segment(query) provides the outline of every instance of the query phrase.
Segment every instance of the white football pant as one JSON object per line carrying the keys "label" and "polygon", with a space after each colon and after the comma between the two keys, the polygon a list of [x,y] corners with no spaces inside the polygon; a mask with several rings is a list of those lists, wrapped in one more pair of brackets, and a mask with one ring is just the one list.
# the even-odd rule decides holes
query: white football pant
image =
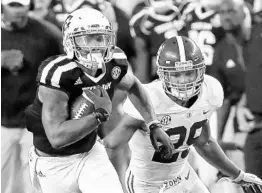
{"label": "white football pant", "polygon": [[119,179],[115,170],[108,158],[106,151],[103,145],[98,142],[96,142],[93,148],[87,153],[77,154],[68,156],[58,157],[42,157],[36,154],[35,147],[31,148],[29,156],[30,174],[32,183],[35,188],[42,191],[42,193],[123,193],[123,191]]}
{"label": "white football pant", "polygon": [[209,193],[208,189],[206,187],[202,181],[201,181],[192,167],[187,163],[184,168],[183,171],[176,175],[171,179],[165,181],[159,182],[153,182],[155,183],[143,181],[137,178],[132,172],[129,167],[126,173],[126,188],[128,192],[129,193]]}

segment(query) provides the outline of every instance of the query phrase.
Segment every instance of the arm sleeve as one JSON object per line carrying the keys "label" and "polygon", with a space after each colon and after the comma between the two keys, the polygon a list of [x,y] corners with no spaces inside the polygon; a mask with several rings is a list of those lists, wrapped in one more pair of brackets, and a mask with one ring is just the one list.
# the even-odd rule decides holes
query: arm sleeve
{"label": "arm sleeve", "polygon": [[[117,79],[114,79],[119,83],[122,79],[125,75],[126,75],[129,68],[129,63],[127,59],[127,57],[124,51],[118,47],[117,46],[114,50],[112,57],[113,62],[116,63],[114,64],[117,66],[112,69],[119,67],[120,69],[120,73]],[[116,69],[111,72],[113,73],[117,73]]]}

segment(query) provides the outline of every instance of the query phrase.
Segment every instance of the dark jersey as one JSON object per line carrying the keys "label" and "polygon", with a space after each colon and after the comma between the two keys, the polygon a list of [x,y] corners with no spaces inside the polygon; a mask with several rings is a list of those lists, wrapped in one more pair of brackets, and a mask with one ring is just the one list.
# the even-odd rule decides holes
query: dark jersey
{"label": "dark jersey", "polygon": [[[106,73],[99,79],[93,80],[89,78],[84,73],[75,61],[69,59],[65,56],[58,56],[52,57],[43,62],[39,69],[37,80],[38,85],[42,85],[51,88],[60,90],[68,94],[69,98],[69,108],[72,102],[80,95],[81,95],[84,89],[95,89],[98,85],[103,87],[108,93],[111,99],[113,98],[115,88],[127,72],[128,64],[126,57],[122,50],[118,48],[116,48],[113,55],[113,59],[105,65],[106,67]],[[54,149],[49,142],[44,129],[41,119],[42,104],[37,96],[34,102],[27,110],[27,129],[32,132],[34,137],[33,141],[36,148],[46,153],[53,154],[66,155],[87,152],[92,148],[96,140],[97,131],[96,130],[77,142],[73,144],[60,149]]]}
{"label": "dark jersey", "polygon": [[134,9],[133,15],[130,21],[130,25],[131,35],[134,37],[139,37],[145,40],[151,59],[156,56],[159,46],[167,39],[177,35],[177,33],[182,27],[182,23],[178,20],[179,12],[178,8],[174,10],[173,9],[167,10],[166,14],[160,14],[156,13],[153,7],[146,7],[144,3],[142,3],[137,5]]}
{"label": "dark jersey", "polygon": [[195,2],[187,4],[188,5],[183,8],[181,18],[184,18],[185,22],[185,26],[183,28],[179,33],[179,35],[183,35],[188,37],[191,39],[196,42],[196,43],[200,48],[203,54],[204,54],[205,60],[207,67],[211,65],[213,61],[214,47],[219,40],[223,37],[224,33],[221,27],[218,15],[212,10],[205,10],[205,8],[200,4],[196,2]]}

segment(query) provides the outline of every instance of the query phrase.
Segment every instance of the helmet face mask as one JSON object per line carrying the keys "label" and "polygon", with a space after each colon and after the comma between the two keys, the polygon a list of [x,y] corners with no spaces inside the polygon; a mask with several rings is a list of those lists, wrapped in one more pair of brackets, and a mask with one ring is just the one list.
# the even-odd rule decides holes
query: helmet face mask
{"label": "helmet face mask", "polygon": [[193,41],[185,37],[177,36],[170,39],[163,43],[159,49],[157,56],[157,64],[158,68],[157,72],[161,81],[162,81],[165,92],[169,94],[182,101],[186,101],[198,94],[199,94],[204,77],[205,71],[205,65],[203,57],[201,51]]}
{"label": "helmet face mask", "polygon": [[111,24],[105,17],[102,13],[94,9],[86,7],[75,11],[68,16],[64,24],[63,29],[63,45],[68,57],[71,59],[75,58],[83,67],[88,69],[89,72],[98,68],[105,69],[105,63],[110,61],[112,57],[112,52],[115,46],[115,34]]}

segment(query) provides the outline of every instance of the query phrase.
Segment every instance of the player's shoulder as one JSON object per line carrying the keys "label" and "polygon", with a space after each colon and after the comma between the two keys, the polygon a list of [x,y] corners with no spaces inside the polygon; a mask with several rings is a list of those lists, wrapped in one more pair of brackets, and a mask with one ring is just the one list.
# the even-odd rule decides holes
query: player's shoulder
{"label": "player's shoulder", "polygon": [[127,57],[124,51],[120,48],[116,46],[113,51],[112,54],[112,61],[113,61],[118,65],[122,66],[126,66],[127,68],[128,64]]}
{"label": "player's shoulder", "polygon": [[[162,88],[161,83],[159,80],[156,80],[152,82],[147,84],[143,84],[143,88],[144,87],[146,91],[149,96],[153,106],[155,108],[161,103],[161,99],[163,98],[162,94],[164,93]],[[128,97],[127,98],[123,105],[123,109],[125,112],[125,113],[134,118],[141,120],[143,120],[143,118],[142,116],[136,108]]]}
{"label": "player's shoulder", "polygon": [[63,81],[67,81],[68,83],[68,79],[72,79],[72,71],[76,70],[80,71],[80,69],[77,64],[74,60],[68,59],[66,55],[56,55],[58,56],[53,56],[43,61],[38,70],[37,82],[41,84],[46,84],[51,86],[60,87],[60,85]]}
{"label": "player's shoulder", "polygon": [[215,78],[209,75],[204,75],[204,79],[203,86],[204,92],[206,95],[208,102],[212,105],[218,107],[222,106],[224,98],[224,95],[223,88],[220,82]]}
{"label": "player's shoulder", "polygon": [[162,87],[162,82],[158,79],[156,80],[155,80],[149,83],[145,84],[143,84],[147,91],[150,92],[158,93],[158,94],[162,92],[163,88]]}
{"label": "player's shoulder", "polygon": [[149,95],[155,109],[159,104],[160,104],[165,94],[164,90],[162,86],[162,82],[158,79],[154,81],[147,84],[145,84],[143,85]]}

